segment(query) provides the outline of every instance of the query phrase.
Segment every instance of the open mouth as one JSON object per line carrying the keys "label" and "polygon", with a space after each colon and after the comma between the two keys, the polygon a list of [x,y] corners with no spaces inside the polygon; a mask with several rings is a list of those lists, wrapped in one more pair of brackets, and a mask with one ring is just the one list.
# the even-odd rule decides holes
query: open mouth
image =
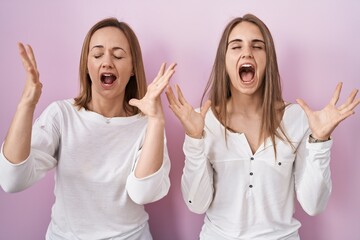
{"label": "open mouth", "polygon": [[242,64],[239,70],[239,75],[242,81],[245,82],[249,82],[254,78],[255,74],[255,69],[253,65],[249,64]]}
{"label": "open mouth", "polygon": [[116,76],[112,74],[108,73],[103,73],[102,75],[101,73],[101,78],[100,78],[102,83],[108,85],[109,85],[113,84],[116,79]]}

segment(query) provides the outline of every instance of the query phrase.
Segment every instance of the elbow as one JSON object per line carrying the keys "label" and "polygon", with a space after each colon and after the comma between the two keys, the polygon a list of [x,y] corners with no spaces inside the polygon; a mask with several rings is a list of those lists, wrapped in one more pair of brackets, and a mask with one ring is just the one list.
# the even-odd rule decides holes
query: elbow
{"label": "elbow", "polygon": [[315,216],[323,212],[326,208],[331,192],[332,191],[326,191],[321,195],[309,202],[310,201],[304,202],[302,205],[303,210],[309,215],[311,216]]}
{"label": "elbow", "polygon": [[208,190],[210,191],[205,191],[201,193],[195,191],[195,194],[191,193],[190,192],[185,184],[182,184],[182,189],[181,187],[183,199],[185,202],[189,210],[194,213],[199,214],[203,214],[207,211],[211,204],[213,199],[212,197],[213,189]]}
{"label": "elbow", "polygon": [[142,205],[147,204],[152,202],[154,197],[152,193],[141,191],[141,189],[128,188],[127,191],[127,193],[131,200],[135,203],[139,205]]}
{"label": "elbow", "polygon": [[207,207],[202,206],[198,206],[195,204],[190,200],[189,199],[186,203],[187,206],[190,211],[197,214],[203,214],[207,211]]}
{"label": "elbow", "polygon": [[12,171],[11,173],[7,173],[2,176],[0,175],[0,185],[4,192],[9,193],[15,193],[20,192],[28,188],[32,185],[32,182],[30,182],[28,177],[25,177],[25,174],[23,174],[19,176],[12,176],[15,175]]}
{"label": "elbow", "polygon": [[212,199],[211,195],[206,194],[204,195],[199,194],[201,195],[196,194],[194,195],[189,193],[184,185],[182,185],[182,191],[183,199],[185,202],[189,210],[194,213],[199,214],[204,214],[208,209],[212,201]]}
{"label": "elbow", "polygon": [[1,189],[2,188],[4,192],[9,193],[16,193],[24,190],[25,189],[27,188],[25,187],[23,187],[15,184],[11,184],[7,183],[7,184],[2,183],[1,185]]}
{"label": "elbow", "polygon": [[137,204],[139,205],[143,205],[158,201],[159,200],[166,196],[168,191],[165,191],[160,194],[154,194],[149,192],[147,193],[133,193],[128,191],[128,194],[132,201]]}
{"label": "elbow", "polygon": [[330,194],[330,192],[325,196],[323,196],[315,201],[311,204],[306,204],[308,205],[303,206],[304,211],[309,215],[311,216],[315,216],[323,212],[326,208]]}
{"label": "elbow", "polygon": [[211,201],[212,200],[206,199],[197,199],[189,197],[188,194],[184,194],[184,191],[183,194],[184,200],[189,210],[194,213],[199,214],[204,214],[208,209],[210,205]]}
{"label": "elbow", "polygon": [[130,197],[133,202],[139,205],[144,205],[152,202],[152,199],[144,195],[132,194],[128,192],[129,197]]}
{"label": "elbow", "polygon": [[310,207],[306,208],[303,208],[306,213],[311,216],[315,216],[321,213],[325,210],[325,206],[323,207],[316,207],[308,208]]}
{"label": "elbow", "polygon": [[132,187],[133,188],[127,188],[127,191],[128,195],[133,202],[139,205],[144,205],[150,203],[155,202],[161,199],[167,195],[169,191],[170,187],[170,183],[169,182],[166,184],[160,184],[162,185],[158,187],[161,189],[156,190],[157,188],[153,189],[155,188],[150,189],[150,188],[145,189],[140,187],[136,188]]}

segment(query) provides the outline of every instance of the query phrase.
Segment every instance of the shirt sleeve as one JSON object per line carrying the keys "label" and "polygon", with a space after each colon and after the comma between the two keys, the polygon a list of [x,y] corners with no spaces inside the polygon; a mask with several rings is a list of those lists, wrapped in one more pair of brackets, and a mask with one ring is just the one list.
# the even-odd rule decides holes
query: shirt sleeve
{"label": "shirt sleeve", "polygon": [[185,154],[185,164],[181,181],[181,187],[184,200],[190,210],[195,213],[201,214],[206,212],[211,203],[213,199],[214,188],[213,187],[213,169],[205,154],[205,139],[206,135],[201,139],[195,139],[190,137],[186,135],[183,150]]}
{"label": "shirt sleeve", "polygon": [[325,142],[313,143],[308,142],[309,133],[308,131],[298,148],[295,163],[295,185],[297,198],[303,209],[310,215],[316,215],[325,209],[332,190],[332,185],[330,173],[330,151],[333,141],[331,140]]}
{"label": "shirt sleeve", "polygon": [[[126,188],[129,195],[134,202],[141,205],[157,201],[166,196],[168,192],[170,187],[170,183],[169,174],[171,165],[168,153],[166,142],[166,138],[164,137],[164,156],[162,165],[158,171],[144,178],[137,178],[134,173],[136,167],[137,161],[135,163],[133,170],[127,179]],[[140,149],[137,154],[136,159],[138,159],[141,153]]]}
{"label": "shirt sleeve", "polygon": [[35,122],[32,129],[31,148],[30,153],[27,159],[19,164],[13,164],[7,160],[3,153],[3,144],[1,148],[0,159],[0,184],[4,191],[9,192],[18,192],[26,189],[44,177],[47,171],[53,168],[57,165],[56,155],[59,142],[59,136],[57,112],[54,103],[47,108]]}

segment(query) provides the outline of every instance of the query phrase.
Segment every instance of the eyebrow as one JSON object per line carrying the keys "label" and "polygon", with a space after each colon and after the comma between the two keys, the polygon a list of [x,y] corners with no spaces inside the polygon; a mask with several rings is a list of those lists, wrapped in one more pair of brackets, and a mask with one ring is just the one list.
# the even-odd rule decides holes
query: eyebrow
{"label": "eyebrow", "polygon": [[[265,42],[263,40],[259,39],[254,39],[250,41],[253,43],[258,43],[259,42],[264,44],[265,46]],[[227,45],[230,45],[231,43],[238,42],[243,42],[243,40],[241,39],[234,39],[230,41],[229,41]]]}
{"label": "eyebrow", "polygon": [[[94,49],[95,48],[99,48],[103,49],[105,47],[101,45],[96,45],[92,47],[90,51]],[[126,52],[123,48],[119,47],[113,47],[112,50],[121,50],[126,53]]]}

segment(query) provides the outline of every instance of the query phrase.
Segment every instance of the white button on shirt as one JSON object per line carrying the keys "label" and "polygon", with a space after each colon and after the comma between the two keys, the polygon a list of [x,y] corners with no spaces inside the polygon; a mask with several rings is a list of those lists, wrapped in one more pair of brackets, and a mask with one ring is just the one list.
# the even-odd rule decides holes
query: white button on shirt
{"label": "white button on shirt", "polygon": [[332,140],[321,143],[308,143],[309,129],[306,115],[299,105],[294,104],[287,107],[281,123],[293,146],[276,138],[277,160],[269,137],[253,155],[245,134],[228,132],[226,143],[224,135],[225,129],[210,110],[205,117],[204,139],[195,139],[185,136],[184,151],[186,157],[184,170],[182,178],[182,188],[183,196],[190,210],[196,213],[206,213],[205,222],[200,235],[200,239],[212,240],[231,239],[277,239],[299,239],[298,230],[301,224],[293,216],[295,195],[305,211],[312,216],[324,210],[331,191],[330,166],[330,151]]}

